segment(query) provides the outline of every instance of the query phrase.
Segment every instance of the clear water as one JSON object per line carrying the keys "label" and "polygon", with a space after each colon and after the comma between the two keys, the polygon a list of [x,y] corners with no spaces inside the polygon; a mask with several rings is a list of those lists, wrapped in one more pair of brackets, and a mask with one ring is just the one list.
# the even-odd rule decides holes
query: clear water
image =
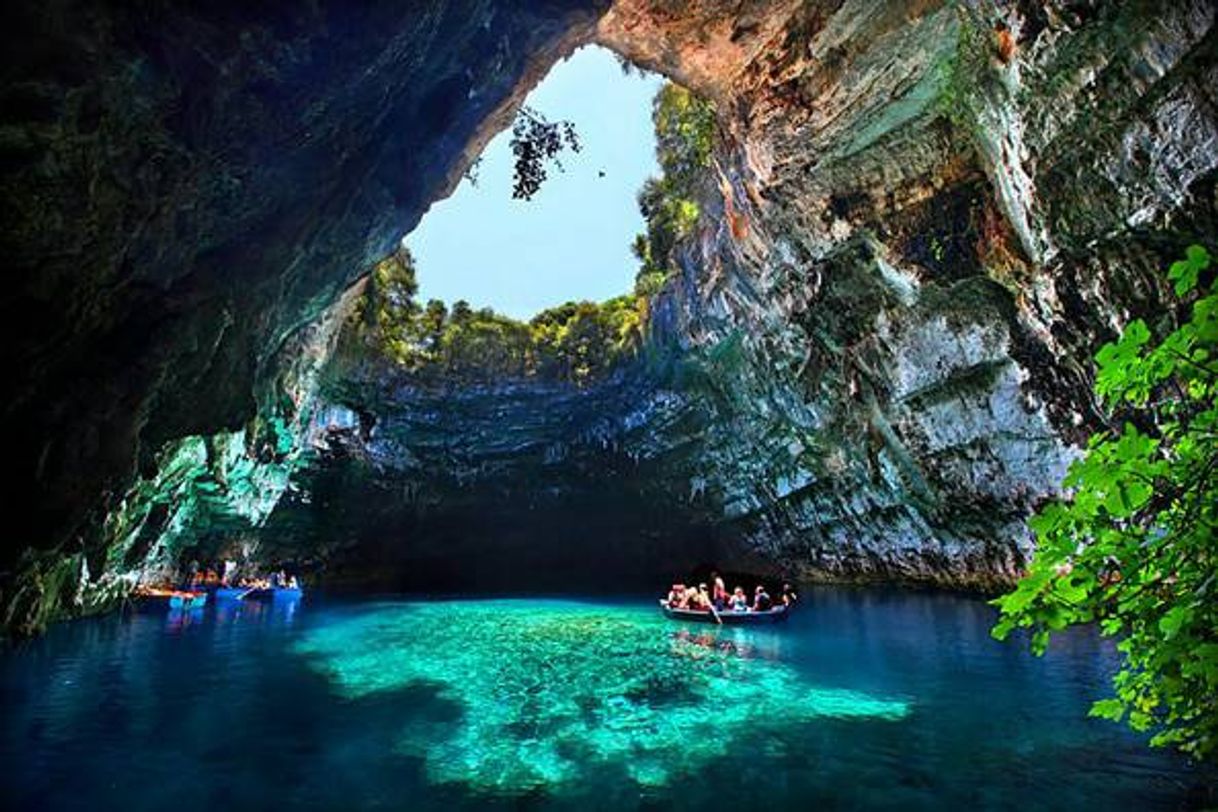
{"label": "clear water", "polygon": [[988,638],[993,611],[982,602],[949,596],[826,588],[807,591],[802,609],[786,625],[748,630],[665,622],[650,601],[515,600],[221,605],[191,614],[141,614],[74,623],[0,656],[0,759],[4,808],[166,809],[175,806],[326,809],[593,808],[687,808],[726,804],[739,809],[1174,809],[1194,798],[1205,779],[1172,755],[1152,750],[1116,725],[1084,716],[1090,701],[1102,693],[1115,662],[1110,647],[1086,631],[1064,637],[1043,660]]}

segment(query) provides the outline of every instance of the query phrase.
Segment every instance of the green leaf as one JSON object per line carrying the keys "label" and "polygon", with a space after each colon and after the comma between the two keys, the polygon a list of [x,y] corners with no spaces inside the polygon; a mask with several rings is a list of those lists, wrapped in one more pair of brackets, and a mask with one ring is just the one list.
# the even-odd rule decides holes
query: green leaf
{"label": "green leaf", "polygon": [[1172,609],[1160,619],[1158,624],[1160,631],[1164,634],[1165,638],[1170,639],[1176,636],[1180,629],[1191,617],[1191,613],[1186,607],[1178,606]]}
{"label": "green leaf", "polygon": [[1188,246],[1185,259],[1173,263],[1169,270],[1169,279],[1175,282],[1175,291],[1178,296],[1183,296],[1195,289],[1197,285],[1200,272],[1210,265],[1210,257],[1206,249],[1198,245]]}
{"label": "green leaf", "polygon": [[1124,716],[1126,708],[1124,703],[1120,699],[1110,698],[1111,699],[1100,700],[1093,703],[1089,711],[1091,717],[1108,719],[1115,722],[1119,722]]}

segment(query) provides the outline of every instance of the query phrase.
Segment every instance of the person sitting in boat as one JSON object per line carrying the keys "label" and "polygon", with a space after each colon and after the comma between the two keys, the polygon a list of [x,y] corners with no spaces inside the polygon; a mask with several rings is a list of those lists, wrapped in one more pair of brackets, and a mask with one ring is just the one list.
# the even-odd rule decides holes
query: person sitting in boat
{"label": "person sitting in boat", "polygon": [[288,578],[287,587],[288,589],[297,590],[301,589],[300,588],[298,579],[294,574]]}
{"label": "person sitting in boat", "polygon": [[692,586],[685,589],[678,608],[688,609],[692,609],[696,607],[698,596],[698,591],[696,587]]}
{"label": "person sitting in boat", "polygon": [[729,607],[731,611],[736,611],[743,612],[748,611],[748,603],[743,588],[738,586],[732,594]]}
{"label": "person sitting in boat", "polygon": [[769,611],[773,605],[772,599],[763,585],[759,585],[755,588],[753,604],[753,610],[759,612]]}
{"label": "person sitting in boat", "polygon": [[669,606],[675,608],[680,606],[685,596],[685,586],[675,582],[671,587],[666,600]]}
{"label": "person sitting in boat", "polygon": [[717,572],[712,572],[712,586],[711,601],[715,608],[720,611],[724,610],[727,606],[729,599],[724,580]]}
{"label": "person sitting in boat", "polygon": [[784,606],[790,607],[797,602],[798,598],[797,594],[789,583],[783,582],[781,599]]}

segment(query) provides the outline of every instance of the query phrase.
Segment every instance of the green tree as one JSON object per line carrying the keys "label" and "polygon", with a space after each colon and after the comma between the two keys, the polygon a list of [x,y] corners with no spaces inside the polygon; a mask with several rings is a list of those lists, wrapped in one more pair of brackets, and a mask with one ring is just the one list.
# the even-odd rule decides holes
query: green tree
{"label": "green tree", "polygon": [[716,114],[713,106],[679,85],[667,82],[654,98],[652,116],[657,145],[656,154],[662,175],[647,179],[638,195],[638,204],[647,226],[646,234],[637,236],[632,248],[641,265],[636,281],[636,294],[649,295],[659,289],[671,270],[671,253],[678,241],[689,234],[697,221],[700,212],[697,200],[707,193],[716,127]]}
{"label": "green tree", "polygon": [[439,300],[433,299],[428,301],[420,318],[420,332],[426,349],[433,359],[439,351],[442,341],[448,314],[445,304]]}
{"label": "green tree", "polygon": [[413,259],[407,248],[400,248],[377,263],[370,274],[361,307],[358,312],[361,336],[365,342],[378,348],[385,354],[398,359],[404,358],[409,354],[414,340],[413,323],[418,307],[414,300],[417,288]]}
{"label": "green tree", "polygon": [[559,156],[568,149],[575,153],[581,152],[581,145],[572,121],[551,122],[534,109],[525,106],[520,108],[514,123],[509,144],[514,154],[514,178],[513,199],[529,200],[537,193],[548,175],[546,165],[552,162],[562,172],[563,167]]}
{"label": "green tree", "polygon": [[1114,678],[1114,696],[1094,703],[1091,715],[1126,722],[1136,731],[1154,730],[1152,745],[1172,745],[1200,759],[1218,755],[1218,554],[1218,292],[1214,291],[1208,251],[1195,245],[1169,271],[1178,295],[1192,297],[1191,318],[1156,342],[1144,320],[1131,321],[1117,342],[1104,346],[1097,356],[1096,392],[1120,428],[1096,434],[1063,483],[1071,495],[1046,505],[1029,523],[1039,541],[1029,571],[1012,592],[994,602],[1002,610],[993,634],[1001,640],[1016,628],[1028,628],[1033,651],[1043,653],[1052,633],[1071,625],[1096,622],[1104,635],[1118,637],[1124,663]]}

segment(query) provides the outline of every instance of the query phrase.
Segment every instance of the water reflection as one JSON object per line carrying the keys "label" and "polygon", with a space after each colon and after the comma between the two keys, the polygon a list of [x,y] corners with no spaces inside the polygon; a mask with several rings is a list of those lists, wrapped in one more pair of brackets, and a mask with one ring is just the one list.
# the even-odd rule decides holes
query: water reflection
{"label": "water reflection", "polygon": [[780,633],[771,633],[748,631],[739,627],[710,627],[696,630],[682,627],[670,633],[674,643],[673,652],[685,656],[697,656],[698,648],[705,652],[749,659],[781,660],[783,655],[783,638]]}

